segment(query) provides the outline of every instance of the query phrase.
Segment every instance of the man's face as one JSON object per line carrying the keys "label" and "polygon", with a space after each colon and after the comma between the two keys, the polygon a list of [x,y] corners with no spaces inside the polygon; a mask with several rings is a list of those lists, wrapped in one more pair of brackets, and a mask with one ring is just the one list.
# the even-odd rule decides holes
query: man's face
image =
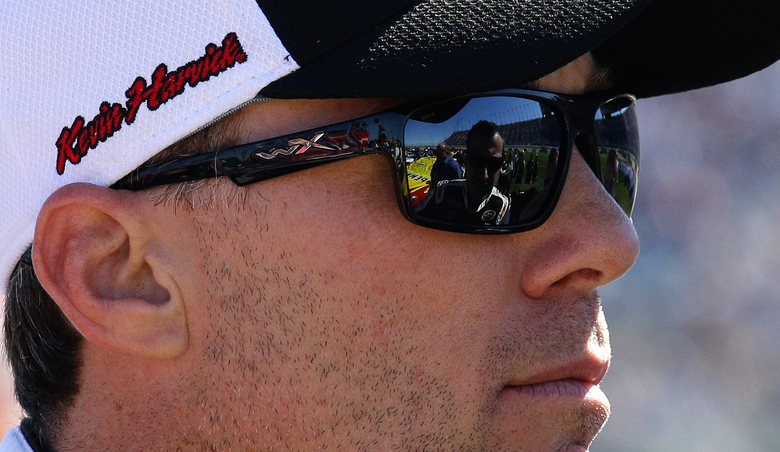
{"label": "man's face", "polygon": [[499,181],[500,169],[499,165],[502,160],[504,147],[504,139],[497,133],[487,136],[475,133],[470,139],[467,148],[467,155],[466,174],[467,186],[470,193],[476,195],[478,199],[483,200],[488,197]]}
{"label": "man's face", "polygon": [[[187,277],[181,282],[190,328],[190,347],[182,359],[187,369],[175,384],[201,408],[183,414],[181,435],[195,446],[260,450],[327,450],[584,451],[609,416],[609,404],[597,385],[607,369],[610,357],[609,335],[595,288],[619,277],[631,266],[639,249],[633,227],[575,151],[565,189],[554,213],[544,225],[526,233],[497,236],[450,233],[415,226],[403,218],[396,203],[390,167],[383,157],[368,156],[326,165],[240,188],[223,181],[200,189],[205,206],[171,215],[171,239],[179,245],[178,261]],[[268,101],[247,107],[239,132],[245,142],[364,115],[383,106],[369,101]],[[576,63],[541,81],[543,89],[565,92],[578,91],[591,66]]]}
{"label": "man's face", "polygon": [[440,161],[444,161],[448,155],[448,153],[447,149],[444,145],[440,144],[441,145],[438,145],[434,152],[435,157]]}

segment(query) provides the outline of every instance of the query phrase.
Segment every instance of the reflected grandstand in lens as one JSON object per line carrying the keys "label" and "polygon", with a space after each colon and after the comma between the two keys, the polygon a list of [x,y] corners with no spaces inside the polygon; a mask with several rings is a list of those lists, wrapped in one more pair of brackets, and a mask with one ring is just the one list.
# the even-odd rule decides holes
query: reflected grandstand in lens
{"label": "reflected grandstand in lens", "polygon": [[[501,170],[497,188],[504,194],[527,192],[535,187],[537,192],[542,190],[546,179],[554,173],[556,159],[550,160],[551,155],[556,156],[561,143],[560,129],[557,120],[550,121],[550,117],[555,117],[554,112],[534,103],[534,111],[519,112],[517,108],[499,113],[495,112],[486,116],[496,124],[500,135],[504,140],[504,149],[503,158],[505,163]],[[459,120],[458,128],[454,130],[450,127],[447,135],[442,137],[441,130],[428,131],[431,136],[427,141],[418,141],[419,146],[407,147],[406,158],[410,187],[410,191],[413,195],[413,203],[419,202],[428,190],[427,183],[430,179],[430,168],[434,161],[433,152],[440,143],[446,144],[451,151],[454,159],[466,170],[465,159],[468,135],[473,125],[485,117],[477,117],[467,122]]]}
{"label": "reflected grandstand in lens", "polygon": [[[511,222],[522,221],[539,212],[549,188],[564,176],[567,158],[559,158],[562,151],[569,152],[569,142],[574,140],[578,149],[587,149],[588,163],[607,191],[627,213],[632,210],[638,175],[638,132],[633,125],[636,121],[632,98],[618,96],[597,106],[590,126],[570,132],[566,124],[577,118],[564,118],[558,109],[544,101],[512,96],[496,96],[487,98],[472,98],[462,101],[452,101],[415,112],[407,122],[404,138],[408,188],[413,206],[423,201],[431,186],[431,168],[435,161],[434,152],[438,146],[444,145],[463,170],[464,179],[469,179],[467,162],[469,133],[478,122],[486,121],[495,125],[503,141],[502,163],[496,187],[501,194],[511,199]],[[563,134],[585,132],[574,139]]]}

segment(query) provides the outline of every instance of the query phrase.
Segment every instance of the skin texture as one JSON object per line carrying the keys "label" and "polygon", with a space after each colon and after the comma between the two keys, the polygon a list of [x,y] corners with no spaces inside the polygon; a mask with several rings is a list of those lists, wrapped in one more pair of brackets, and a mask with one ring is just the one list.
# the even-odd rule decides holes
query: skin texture
{"label": "skin texture", "polygon": [[[415,226],[403,218],[396,204],[389,165],[381,156],[350,159],[240,188],[220,179],[191,194],[192,206],[156,202],[152,193],[117,192],[78,185],[54,195],[43,211],[37,233],[63,236],[60,254],[37,235],[34,257],[42,282],[85,338],[81,390],[59,442],[62,450],[137,450],[554,451],[585,450],[609,416],[608,401],[593,384],[602,377],[610,357],[608,334],[596,288],[621,276],[637,258],[638,242],[632,225],[575,151],[563,195],[549,221],[534,231],[506,236],[480,236],[449,233]],[[387,101],[342,100],[338,101],[270,101],[246,106],[238,132],[241,141],[255,140],[360,116],[386,107]],[[543,90],[581,92],[592,68],[586,57],[537,83]],[[60,210],[86,203],[82,216],[92,233],[80,235],[63,227],[51,232]],[[57,270],[73,263],[73,283],[56,279]],[[76,252],[92,256],[75,260]]]}

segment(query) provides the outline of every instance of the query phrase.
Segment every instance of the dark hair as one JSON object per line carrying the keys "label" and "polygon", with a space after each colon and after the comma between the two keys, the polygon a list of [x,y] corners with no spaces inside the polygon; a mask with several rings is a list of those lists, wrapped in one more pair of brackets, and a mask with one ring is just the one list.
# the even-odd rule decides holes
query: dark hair
{"label": "dark hair", "polygon": [[[4,329],[5,350],[13,374],[15,395],[26,417],[21,426],[28,441],[39,446],[35,449],[50,450],[66,419],[66,409],[72,406],[79,391],[79,377],[81,365],[80,352],[82,337],[65,316],[56,303],[43,288],[30,262],[23,258],[15,267],[8,285],[5,308]],[[236,116],[231,115],[208,127],[163,150],[143,165],[162,163],[186,155],[207,152],[232,145],[235,141],[234,125]],[[159,199],[173,192],[177,197],[188,190],[172,189],[161,187],[152,196]]]}
{"label": "dark hair", "polygon": [[467,135],[466,143],[468,148],[472,138],[472,134],[477,134],[477,136],[483,136],[481,137],[491,138],[497,134],[500,135],[498,126],[494,123],[486,120],[480,120],[470,129]]}
{"label": "dark hair", "polygon": [[58,431],[64,420],[65,409],[71,406],[78,392],[78,378],[80,366],[79,347],[82,338],[41,285],[31,265],[25,262],[19,262],[13,272],[9,282],[5,306],[4,335],[6,352],[12,371],[16,397],[27,417],[25,424],[27,432],[41,441],[51,440],[52,434]]}

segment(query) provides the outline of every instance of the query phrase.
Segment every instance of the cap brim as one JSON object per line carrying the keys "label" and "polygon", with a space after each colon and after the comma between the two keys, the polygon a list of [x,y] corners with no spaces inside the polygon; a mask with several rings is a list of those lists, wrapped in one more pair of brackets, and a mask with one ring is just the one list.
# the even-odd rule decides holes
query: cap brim
{"label": "cap brim", "polygon": [[594,52],[598,59],[612,68],[616,90],[632,92],[640,97],[648,97],[700,88],[740,78],[769,66],[780,58],[780,3],[775,0],[721,0],[704,2],[672,0],[655,0],[633,20]]}
{"label": "cap brim", "polygon": [[334,50],[301,63],[299,70],[272,83],[261,92],[265,96],[283,98],[372,97],[434,97],[520,86],[555,70],[589,51],[593,51],[597,61],[612,69],[614,89],[646,97],[703,87],[741,77],[763,68],[780,58],[780,33],[775,32],[780,13],[779,4],[764,0],[735,0],[706,3],[675,0],[622,0],[595,2],[569,1],[561,2],[539,1],[508,4],[495,1],[446,2],[427,0],[378,25]]}
{"label": "cap brim", "polygon": [[[555,70],[587,52],[606,40],[634,17],[650,0],[617,0],[594,2],[572,1],[529,1],[510,3],[499,1],[450,1],[426,0],[369,29],[342,46],[306,61],[297,60],[301,68],[264,88],[262,94],[271,97],[292,98],[363,97],[414,97],[445,96],[485,90],[519,86]],[[330,24],[335,33],[344,24]],[[275,28],[282,28],[285,24],[275,23]]]}

